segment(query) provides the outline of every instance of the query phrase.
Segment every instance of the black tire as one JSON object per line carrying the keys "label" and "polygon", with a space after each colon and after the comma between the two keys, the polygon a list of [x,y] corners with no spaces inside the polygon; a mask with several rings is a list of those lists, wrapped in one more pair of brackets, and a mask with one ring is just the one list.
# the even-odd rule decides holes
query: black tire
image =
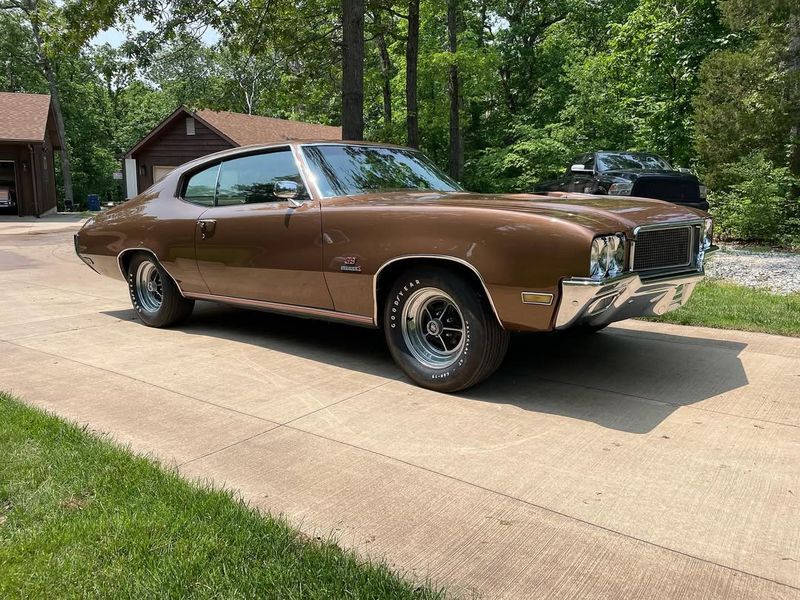
{"label": "black tire", "polygon": [[[152,327],[165,327],[186,319],[192,312],[195,301],[184,298],[171,277],[151,254],[141,252],[136,254],[131,258],[127,271],[128,286],[132,304],[140,320],[145,324]],[[150,280],[157,288],[153,294],[143,286],[142,277],[148,275]],[[160,300],[155,299],[160,296]]]}
{"label": "black tire", "polygon": [[609,324],[597,325],[589,325],[585,324],[575,326],[567,330],[568,331],[579,334],[590,334],[598,332],[606,328]]}
{"label": "black tire", "polygon": [[[386,340],[394,360],[413,381],[422,387],[443,392],[455,392],[474,386],[489,377],[501,364],[508,348],[510,335],[499,323],[482,291],[463,278],[442,268],[427,266],[408,270],[399,276],[393,284],[385,301],[383,321]],[[445,307],[437,317],[437,306]],[[422,315],[416,320],[412,315]],[[429,358],[420,358],[423,353]]]}

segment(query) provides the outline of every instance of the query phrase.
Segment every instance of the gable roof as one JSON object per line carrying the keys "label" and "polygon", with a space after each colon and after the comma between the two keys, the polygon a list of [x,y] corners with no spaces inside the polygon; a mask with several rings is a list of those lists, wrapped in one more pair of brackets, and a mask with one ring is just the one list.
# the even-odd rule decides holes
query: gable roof
{"label": "gable roof", "polygon": [[0,92],[0,141],[29,142],[42,142],[45,136],[50,108],[50,96],[43,94],[31,94]]}
{"label": "gable roof", "polygon": [[262,144],[292,140],[318,139],[323,140],[341,140],[341,127],[336,127],[282,119],[222,111],[216,111],[205,109],[193,112],[182,106],[167,117],[128,151],[123,156],[130,157],[156,137],[179,118],[194,117],[221,137],[235,146],[241,146],[253,144]]}
{"label": "gable roof", "polygon": [[205,109],[194,112],[195,117],[209,125],[214,129],[222,133],[234,143],[241,146],[253,144],[260,144],[290,140],[320,139],[342,140],[341,127],[336,127],[282,119],[222,111],[214,111]]}

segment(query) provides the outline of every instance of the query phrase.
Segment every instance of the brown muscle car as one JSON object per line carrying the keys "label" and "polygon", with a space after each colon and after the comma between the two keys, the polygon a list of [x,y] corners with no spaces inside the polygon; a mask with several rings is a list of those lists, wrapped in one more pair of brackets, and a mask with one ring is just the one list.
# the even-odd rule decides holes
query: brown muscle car
{"label": "brown muscle car", "polygon": [[137,197],[90,220],[75,236],[76,254],[97,273],[126,280],[134,308],[146,326],[165,327],[188,317],[197,299],[383,329],[393,358],[413,381],[428,388],[450,392],[464,389],[486,379],[502,362],[511,332],[578,328],[591,332],[617,320],[646,315],[659,315],[685,304],[703,273],[704,256],[711,248],[711,219],[703,212],[652,199],[574,194],[524,195],[485,195],[465,192],[416,150],[357,142],[295,142],[223,151],[186,164]]}

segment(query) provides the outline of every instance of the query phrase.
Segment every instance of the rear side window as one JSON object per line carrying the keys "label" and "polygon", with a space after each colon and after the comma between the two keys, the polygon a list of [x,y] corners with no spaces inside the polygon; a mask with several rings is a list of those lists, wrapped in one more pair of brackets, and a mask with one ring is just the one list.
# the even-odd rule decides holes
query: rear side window
{"label": "rear side window", "polygon": [[205,206],[213,206],[214,202],[217,184],[219,166],[218,164],[196,173],[189,178],[183,195],[183,199],[192,203]]}
{"label": "rear side window", "polygon": [[222,163],[219,176],[216,202],[217,206],[225,206],[282,201],[273,195],[274,184],[279,181],[293,181],[302,191],[302,180],[291,150],[282,150],[232,159]]}

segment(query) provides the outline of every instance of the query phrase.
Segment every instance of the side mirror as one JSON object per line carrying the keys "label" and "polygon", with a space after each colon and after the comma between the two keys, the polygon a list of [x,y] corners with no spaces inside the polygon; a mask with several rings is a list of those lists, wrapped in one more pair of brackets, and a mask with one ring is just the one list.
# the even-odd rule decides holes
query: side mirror
{"label": "side mirror", "polygon": [[591,170],[586,168],[584,164],[574,164],[570,166],[570,171],[574,173],[584,173],[591,172]]}
{"label": "side mirror", "polygon": [[300,193],[299,186],[295,182],[287,180],[279,180],[274,183],[273,188],[273,195],[278,198],[287,200],[290,206],[295,207],[300,207],[303,203],[298,200]]}
{"label": "side mirror", "polygon": [[688,168],[684,167],[679,167],[677,170],[681,173],[688,174],[692,174],[692,170]]}

